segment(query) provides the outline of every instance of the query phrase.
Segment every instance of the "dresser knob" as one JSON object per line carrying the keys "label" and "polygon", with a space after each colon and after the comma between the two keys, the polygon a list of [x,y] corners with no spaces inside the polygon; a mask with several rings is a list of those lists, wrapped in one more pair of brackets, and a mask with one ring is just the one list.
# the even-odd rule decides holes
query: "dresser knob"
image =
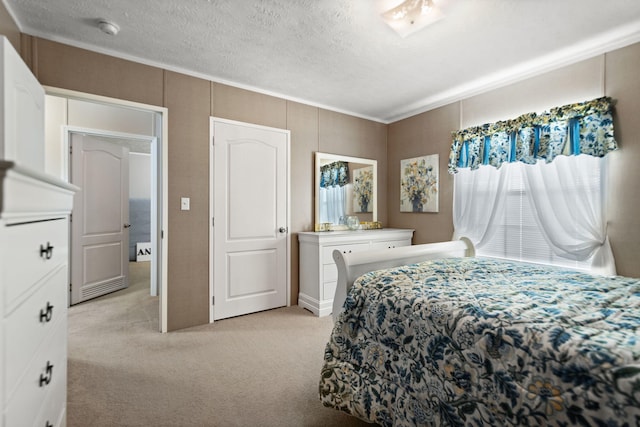
{"label": "dresser knob", "polygon": [[49,322],[52,318],[52,313],[54,306],[51,305],[50,302],[47,302],[46,308],[40,310],[40,321],[41,323],[45,323]]}
{"label": "dresser knob", "polygon": [[51,259],[52,255],[52,252],[54,248],[53,245],[52,247],[48,241],[46,249],[43,245],[40,245],[40,256],[43,258],[48,259],[46,260]]}
{"label": "dresser knob", "polygon": [[49,361],[47,361],[47,365],[46,367],[45,374],[41,374],[40,376],[39,387],[43,387],[47,385],[51,382],[52,376],[53,365],[51,365]]}

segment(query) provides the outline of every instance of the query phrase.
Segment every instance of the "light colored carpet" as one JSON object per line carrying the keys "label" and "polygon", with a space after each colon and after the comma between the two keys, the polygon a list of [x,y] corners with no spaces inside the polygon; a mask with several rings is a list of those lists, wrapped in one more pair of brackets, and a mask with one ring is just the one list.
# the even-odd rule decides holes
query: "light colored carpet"
{"label": "light colored carpet", "polygon": [[318,383],[324,348],[332,327],[331,317],[317,318],[307,311],[296,306],[247,315],[167,334],[158,333],[158,298],[149,296],[148,263],[130,263],[131,286],[127,289],[71,307],[69,311],[68,427],[133,426],[371,426],[333,409],[323,407],[318,398]]}

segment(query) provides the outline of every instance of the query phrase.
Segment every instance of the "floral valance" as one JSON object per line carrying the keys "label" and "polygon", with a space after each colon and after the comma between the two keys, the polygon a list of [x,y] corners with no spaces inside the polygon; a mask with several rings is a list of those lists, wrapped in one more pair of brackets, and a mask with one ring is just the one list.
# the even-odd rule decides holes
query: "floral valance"
{"label": "floral valance", "polygon": [[557,155],[569,155],[586,154],[602,158],[609,152],[617,149],[614,133],[610,98],[604,97],[590,101],[562,106],[540,114],[532,113],[525,114],[515,119],[486,124],[454,132],[448,167],[449,173],[455,174],[461,168],[477,169],[481,165],[491,165],[498,168],[504,163],[518,161],[534,165],[540,158],[550,163]]}
{"label": "floral valance", "polygon": [[349,171],[347,162],[338,161],[320,167],[320,187],[325,188],[337,186],[342,187],[349,183]]}

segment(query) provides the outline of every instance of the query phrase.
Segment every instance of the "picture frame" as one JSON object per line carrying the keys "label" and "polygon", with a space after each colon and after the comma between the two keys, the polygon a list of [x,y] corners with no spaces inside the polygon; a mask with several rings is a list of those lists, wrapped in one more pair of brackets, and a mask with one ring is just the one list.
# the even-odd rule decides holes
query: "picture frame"
{"label": "picture frame", "polygon": [[439,211],[439,154],[434,154],[401,160],[400,174],[401,172],[400,196],[401,200],[400,211],[418,213]]}
{"label": "picture frame", "polygon": [[373,176],[374,172],[372,166],[369,166],[352,170],[353,184],[353,202],[354,212],[359,213],[369,213],[373,212],[373,205],[372,201],[373,189]]}

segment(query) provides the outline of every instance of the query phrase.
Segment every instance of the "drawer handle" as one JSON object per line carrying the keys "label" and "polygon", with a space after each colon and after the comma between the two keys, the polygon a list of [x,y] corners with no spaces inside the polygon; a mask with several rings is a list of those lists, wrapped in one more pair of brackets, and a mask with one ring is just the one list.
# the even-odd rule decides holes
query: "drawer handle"
{"label": "drawer handle", "polygon": [[51,259],[53,250],[54,249],[53,245],[52,247],[48,241],[46,249],[43,245],[40,245],[40,256],[43,258],[48,259],[46,260]]}
{"label": "drawer handle", "polygon": [[48,360],[47,363],[45,374],[41,374],[40,376],[39,387],[43,387],[47,385],[51,382],[52,376],[53,364],[52,366]]}
{"label": "drawer handle", "polygon": [[40,322],[42,323],[46,323],[50,321],[51,321],[53,312],[54,305],[53,307],[50,303],[51,302],[47,302],[46,309],[41,309],[40,312]]}
{"label": "drawer handle", "polygon": [[45,426],[46,427],[53,427],[53,426],[47,419]]}
{"label": "drawer handle", "polygon": [[351,250],[345,251],[347,250],[343,251],[344,254],[351,253],[353,252]]}

